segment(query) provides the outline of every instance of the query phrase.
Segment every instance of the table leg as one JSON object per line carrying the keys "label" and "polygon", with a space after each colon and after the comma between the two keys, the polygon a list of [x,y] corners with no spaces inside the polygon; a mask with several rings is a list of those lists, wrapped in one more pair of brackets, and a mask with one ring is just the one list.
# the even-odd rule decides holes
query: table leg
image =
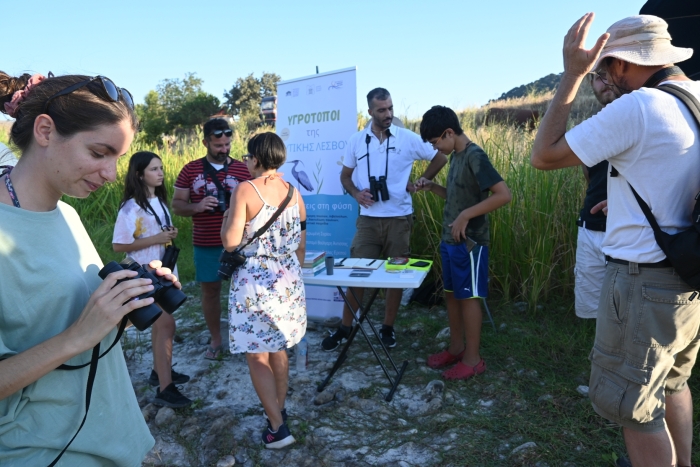
{"label": "table leg", "polygon": [[[376,328],[367,315],[378,293],[378,289],[373,293],[365,307],[362,307],[361,303],[357,298],[351,288],[349,290],[358,305],[358,309],[354,311],[342,287],[338,287],[339,292],[352,313],[355,320],[355,324],[343,348],[334,365],[323,382],[319,384],[317,391],[320,392],[326,387],[332,377],[344,362],[347,356],[348,350],[359,330],[365,339],[388,380],[391,385],[391,389],[385,399],[387,401],[391,401],[401,379],[408,365],[408,361],[404,361],[400,370],[396,365],[388,351],[384,345]],[[397,374],[395,378],[391,376],[388,369],[375,349],[362,325],[363,321],[367,321],[372,331]]]}
{"label": "table leg", "polygon": [[[332,377],[344,362],[349,348],[359,330],[361,330],[365,338],[370,345],[372,347],[368,337],[361,327],[361,324],[364,320],[378,292],[378,288],[371,296],[367,306],[363,308],[360,301],[358,301],[353,292],[353,296],[358,304],[358,310],[353,310],[353,309],[345,293],[339,285],[338,289],[344,301],[352,313],[355,321],[353,328],[334,365],[323,382],[319,384],[317,391],[320,392],[324,389]],[[375,351],[375,356],[378,360],[379,358]],[[388,372],[386,377],[389,377]]]}

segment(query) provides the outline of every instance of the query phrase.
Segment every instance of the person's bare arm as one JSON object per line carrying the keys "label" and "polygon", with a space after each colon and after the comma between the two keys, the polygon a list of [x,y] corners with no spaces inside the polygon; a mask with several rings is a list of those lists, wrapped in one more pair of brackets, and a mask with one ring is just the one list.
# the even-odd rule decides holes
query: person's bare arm
{"label": "person's bare arm", "polygon": [[489,213],[503,206],[511,201],[512,197],[511,193],[505,182],[502,181],[488,188],[492,194],[481,202],[462,211],[451,225],[453,239],[458,242],[466,239],[466,231],[469,221],[475,217]]}
{"label": "person's bare arm", "polygon": [[359,190],[352,181],[352,175],[355,169],[343,166],[340,177],[340,180],[343,187],[362,207],[368,207],[375,203],[368,189]]}
{"label": "person's bare arm", "polygon": [[218,201],[216,197],[208,196],[203,199],[198,203],[190,203],[190,190],[176,187],[175,190],[171,206],[174,214],[183,217],[190,217],[196,214],[212,210],[218,205]]}
{"label": "person's bare arm", "polygon": [[582,172],[587,183],[588,184],[590,184],[590,176],[588,168],[585,165],[581,164]]}
{"label": "person's bare arm", "polygon": [[230,206],[225,215],[221,233],[222,243],[225,249],[230,252],[240,245],[243,235],[247,218],[246,203],[246,192],[252,189],[247,182],[244,184],[239,184],[234,190],[231,196]]}
{"label": "person's bare arm", "polygon": [[531,163],[535,168],[542,170],[552,170],[581,164],[580,159],[573,153],[564,136],[566,132],[566,125],[576,93],[587,73],[590,72],[609,36],[609,33],[602,34],[592,49],[587,50],[583,47],[594,16],[594,13],[588,13],[576,22],[570,29],[565,37],[563,50],[564,58],[564,72],[554,97],[541,122],[532,148]]}
{"label": "person's bare arm", "polygon": [[126,253],[141,250],[150,246],[166,244],[173,240],[177,237],[178,230],[172,226],[170,230],[163,231],[153,236],[137,239],[135,239],[133,243],[127,244],[113,243],[113,250],[116,252],[124,252]]}
{"label": "person's bare arm", "polygon": [[[79,318],[67,329],[58,335],[7,359],[0,361],[0,400],[4,399],[39,379],[74,356],[92,348],[106,336],[121,320],[123,316],[136,309],[153,304],[153,298],[138,300],[131,299],[153,289],[150,279],[133,279],[137,272],[126,270],[109,274],[91,296]],[[133,278],[118,284],[119,279]]]}
{"label": "person's bare arm", "polygon": [[[295,252],[298,260],[300,264],[303,264],[305,255],[306,247],[306,230],[302,230],[301,235],[300,244]],[[301,195],[299,194],[298,202],[299,202],[300,217],[300,221],[306,221],[307,215],[304,202]]]}
{"label": "person's bare arm", "polygon": [[422,176],[415,184],[417,189],[424,191],[429,191],[439,196],[444,199],[446,199],[446,188]]}
{"label": "person's bare arm", "polygon": [[429,164],[423,174],[420,178],[424,178],[430,180],[434,179],[434,178],[447,163],[448,161],[447,157],[442,153],[438,151]]}

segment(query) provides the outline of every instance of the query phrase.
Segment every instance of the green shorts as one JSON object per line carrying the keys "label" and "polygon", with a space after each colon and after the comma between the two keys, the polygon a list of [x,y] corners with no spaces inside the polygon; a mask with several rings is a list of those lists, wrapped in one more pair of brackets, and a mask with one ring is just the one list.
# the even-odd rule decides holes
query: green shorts
{"label": "green shorts", "polygon": [[658,268],[643,267],[634,262],[627,265],[608,262],[599,302],[595,342],[589,357],[592,363],[589,394],[595,411],[602,416],[625,427],[642,432],[655,432],[664,430],[665,396],[683,390],[694,366],[700,344],[700,298],[670,267]]}
{"label": "green shorts", "polygon": [[217,274],[219,267],[219,258],[224,246],[214,246],[210,247],[194,246],[195,280],[198,282],[218,282],[222,280]]}
{"label": "green shorts", "polygon": [[410,253],[410,238],[413,221],[413,214],[405,216],[391,217],[382,217],[358,216],[356,223],[356,233],[353,239],[350,250],[350,257],[357,258],[385,259],[389,257],[408,257]]}

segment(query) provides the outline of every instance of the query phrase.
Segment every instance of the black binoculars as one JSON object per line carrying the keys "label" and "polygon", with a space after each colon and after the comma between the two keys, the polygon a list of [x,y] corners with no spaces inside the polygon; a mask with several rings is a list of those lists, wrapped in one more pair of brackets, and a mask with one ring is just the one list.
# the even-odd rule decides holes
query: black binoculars
{"label": "black binoculars", "polygon": [[386,182],[386,176],[380,176],[378,180],[375,176],[370,176],[369,178],[370,188],[369,186],[370,193],[372,196],[374,202],[379,201],[379,195],[381,195],[381,201],[389,201],[389,194]]}
{"label": "black binoculars", "polygon": [[100,270],[98,274],[100,278],[104,279],[111,273],[123,270],[130,270],[138,272],[138,276],[127,279],[123,279],[117,282],[118,283],[128,280],[143,278],[152,279],[153,290],[140,295],[131,300],[143,299],[153,297],[155,302],[150,305],[137,309],[129,313],[127,317],[138,330],[143,331],[153,324],[160,316],[163,310],[171,314],[175,311],[186,301],[187,297],[182,291],[175,287],[173,283],[160,276],[153,273],[154,269],[147,266],[143,266],[130,258],[127,258],[119,263],[111,261]]}

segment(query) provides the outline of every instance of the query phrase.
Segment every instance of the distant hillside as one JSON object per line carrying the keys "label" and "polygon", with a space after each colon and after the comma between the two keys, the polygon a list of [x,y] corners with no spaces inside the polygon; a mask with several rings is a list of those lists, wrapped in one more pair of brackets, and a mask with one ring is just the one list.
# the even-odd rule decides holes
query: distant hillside
{"label": "distant hillside", "polygon": [[498,99],[492,100],[489,102],[494,102],[504,100],[524,97],[531,94],[542,94],[556,89],[561,79],[561,73],[557,74],[550,74],[533,82],[516,87],[501,95]]}

